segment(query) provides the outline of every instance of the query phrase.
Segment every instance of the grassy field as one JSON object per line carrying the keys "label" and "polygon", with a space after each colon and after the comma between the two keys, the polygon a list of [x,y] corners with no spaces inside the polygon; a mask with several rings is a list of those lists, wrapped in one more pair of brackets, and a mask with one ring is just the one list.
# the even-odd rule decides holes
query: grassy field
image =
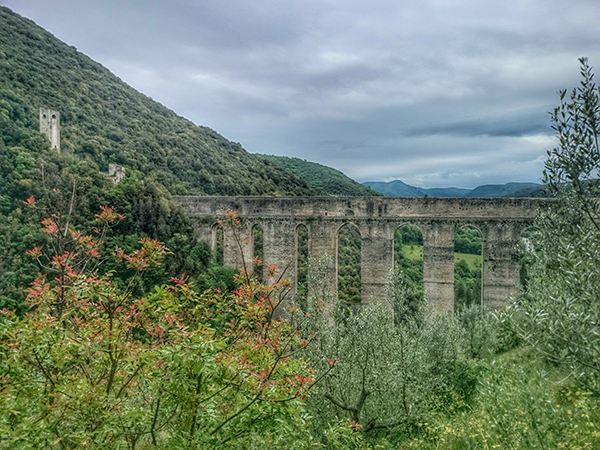
{"label": "grassy field", "polygon": [[458,260],[462,259],[466,261],[469,266],[470,270],[482,268],[481,267],[481,257],[480,255],[476,255],[460,253],[455,253],[454,256],[455,264]]}
{"label": "grassy field", "polygon": [[[481,255],[476,255],[460,253],[454,253],[455,262],[461,259],[465,260],[469,266],[471,270],[478,268],[481,268]],[[423,250],[422,246],[414,245],[403,245],[403,253],[406,258],[413,260],[422,260],[423,256]]]}
{"label": "grassy field", "polygon": [[419,245],[403,245],[402,252],[407,259],[414,260],[422,260],[423,256],[423,247]]}

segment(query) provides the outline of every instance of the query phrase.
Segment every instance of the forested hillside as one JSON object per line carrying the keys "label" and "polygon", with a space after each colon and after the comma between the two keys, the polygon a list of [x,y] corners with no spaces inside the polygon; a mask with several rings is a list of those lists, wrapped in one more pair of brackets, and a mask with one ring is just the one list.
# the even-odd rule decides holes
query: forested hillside
{"label": "forested hillside", "polygon": [[39,129],[38,116],[40,107],[47,107],[59,111],[61,120],[61,145],[63,152],[94,161],[105,172],[109,163],[116,163],[149,176],[164,186],[173,194],[267,195],[306,195],[312,192],[303,181],[263,159],[248,153],[238,144],[229,141],[211,129],[197,126],[127,85],[105,68],[28,20],[3,7],[0,10],[0,132],[7,147],[23,146],[35,156],[39,149],[31,146],[30,139]]}
{"label": "forested hillside", "polygon": [[[165,242],[172,251],[161,267],[148,273],[144,281],[148,287],[185,272],[195,282],[198,290],[208,286],[224,287],[231,282],[231,274],[211,260],[211,253],[201,243],[196,243],[190,221],[171,203],[170,194],[271,195],[309,195],[315,193],[302,180],[278,166],[246,152],[240,145],[229,141],[210,129],[197,126],[127,85],[102,66],[56,38],[29,20],[0,7],[0,238],[0,308],[7,306],[22,309],[26,286],[34,279],[38,269],[33,258],[24,253],[44,241],[37,225],[51,213],[69,214],[70,224],[90,233],[95,225],[94,217],[104,205],[114,206],[126,218],[108,232],[106,243],[132,252],[144,235]],[[61,126],[61,154],[50,148],[48,139],[39,132],[39,107],[51,108],[60,112]],[[116,186],[106,174],[109,162],[125,166],[127,177]],[[24,201],[31,197],[36,198],[37,209],[25,208]],[[115,269],[114,262],[104,266],[108,270]],[[121,268],[118,277],[128,275]]]}
{"label": "forested hillside", "polygon": [[270,155],[262,155],[263,158],[292,173],[306,182],[310,188],[322,194],[341,196],[378,196],[383,195],[378,192],[362,185],[348,177],[341,172],[333,168],[298,158],[294,158]]}

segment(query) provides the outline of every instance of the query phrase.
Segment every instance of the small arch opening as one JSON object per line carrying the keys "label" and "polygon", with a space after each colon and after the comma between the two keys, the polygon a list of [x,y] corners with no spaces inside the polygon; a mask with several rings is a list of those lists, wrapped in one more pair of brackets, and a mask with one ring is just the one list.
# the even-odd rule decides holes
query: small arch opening
{"label": "small arch opening", "polygon": [[223,228],[221,224],[214,224],[211,230],[211,249],[213,254],[214,262],[219,265],[223,265],[224,260],[223,253],[223,244],[224,240],[223,233]]}
{"label": "small arch opening", "polygon": [[253,273],[254,275],[259,282],[263,282],[264,278],[263,269],[264,245],[263,234],[263,228],[259,225],[254,225],[252,228],[252,255],[253,263],[252,261]]}
{"label": "small arch opening", "polygon": [[296,248],[297,252],[296,271],[297,276],[296,283],[297,283],[296,288],[297,297],[301,304],[307,299],[308,285],[308,261],[309,257],[308,238],[308,228],[303,224],[299,224],[296,229]]}
{"label": "small arch opening", "polygon": [[454,310],[458,312],[475,305],[480,306],[482,302],[482,234],[475,226],[467,225],[458,229],[455,235],[454,256]]}
{"label": "small arch opening", "polygon": [[405,224],[396,229],[394,236],[394,270],[396,274],[400,272],[408,285],[409,289],[409,297],[407,300],[409,309],[416,309],[423,299],[423,236],[421,230],[414,225],[409,224]]}
{"label": "small arch opening", "polygon": [[360,304],[361,300],[361,261],[362,241],[359,229],[353,223],[346,223],[338,230],[338,251],[337,255],[338,263],[338,295],[340,302],[348,304]]}
{"label": "small arch opening", "polygon": [[528,288],[531,268],[534,263],[538,253],[541,249],[541,232],[537,227],[531,226],[526,228],[521,232],[518,247],[519,269],[519,285],[525,290]]}

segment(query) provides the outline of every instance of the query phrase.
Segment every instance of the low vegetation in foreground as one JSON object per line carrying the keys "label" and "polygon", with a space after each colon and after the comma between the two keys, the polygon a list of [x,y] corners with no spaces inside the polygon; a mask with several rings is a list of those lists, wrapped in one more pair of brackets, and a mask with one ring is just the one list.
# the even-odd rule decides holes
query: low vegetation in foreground
{"label": "low vegetation in foreground", "polygon": [[[452,315],[433,314],[414,279],[399,265],[379,303],[360,307],[332,294],[322,275],[322,261],[309,261],[306,278],[315,291],[297,306],[291,300],[289,283],[267,271],[265,285],[244,268],[234,278],[212,260],[210,252],[190,241],[189,223],[157,193],[161,186],[133,179],[111,192],[120,205],[96,207],[106,198],[96,186],[97,167],[71,169],[58,157],[41,167],[0,144],[0,155],[19,165],[19,179],[8,179],[3,188],[17,190],[25,175],[40,175],[36,196],[21,199],[15,194],[3,200],[10,219],[0,224],[7,232],[21,233],[10,253],[30,244],[23,261],[24,273],[10,272],[21,282],[33,269],[40,272],[30,284],[24,301],[5,286],[0,324],[0,448],[213,449],[600,449],[600,228],[598,208],[600,97],[586,60],[581,59],[583,83],[571,93],[561,92],[561,104],[551,115],[560,145],[549,153],[543,182],[558,200],[539,215],[535,252],[529,252],[527,277],[521,289],[504,309],[492,313],[466,303]],[[412,262],[410,243],[398,242],[405,264]],[[154,213],[140,225],[132,218],[146,210]],[[230,212],[225,218],[234,229],[240,220]],[[166,245],[154,236],[161,233],[170,238]],[[472,271],[466,259],[462,269]],[[181,274],[191,268],[192,278]],[[77,194],[90,187],[85,197]]]}

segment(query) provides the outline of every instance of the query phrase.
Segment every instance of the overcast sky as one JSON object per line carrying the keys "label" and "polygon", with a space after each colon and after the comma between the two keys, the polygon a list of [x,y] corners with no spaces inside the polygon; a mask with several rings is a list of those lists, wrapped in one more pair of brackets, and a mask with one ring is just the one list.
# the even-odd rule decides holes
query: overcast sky
{"label": "overcast sky", "polygon": [[579,81],[579,56],[588,56],[591,65],[600,68],[600,0],[435,0],[0,0],[1,4],[30,19],[104,65],[130,85],[197,124],[208,126],[252,152],[293,156],[335,167],[358,181],[389,181],[396,178],[421,187],[474,187],[481,184],[539,180],[546,151],[555,145],[547,113],[558,104],[557,90],[574,87]]}

